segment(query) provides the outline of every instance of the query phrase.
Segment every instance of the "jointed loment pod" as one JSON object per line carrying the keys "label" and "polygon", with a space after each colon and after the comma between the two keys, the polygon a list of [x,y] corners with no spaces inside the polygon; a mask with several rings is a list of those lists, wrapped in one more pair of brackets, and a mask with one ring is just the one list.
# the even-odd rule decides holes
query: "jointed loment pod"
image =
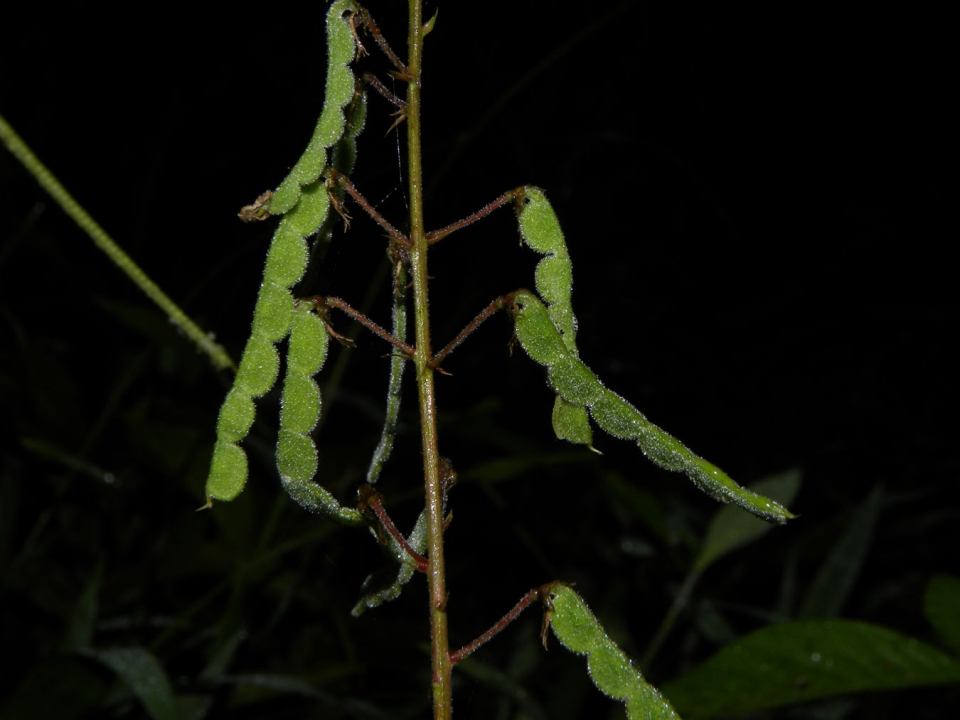
{"label": "jointed loment pod", "polygon": [[[232,500],[242,491],[249,470],[242,445],[255,420],[255,401],[274,389],[281,367],[278,345],[287,340],[275,465],[285,491],[304,508],[347,525],[368,527],[394,563],[385,581],[373,575],[364,583],[354,616],[395,598],[417,571],[429,576],[435,718],[451,718],[450,669],[502,630],[537,598],[546,604],[546,620],[563,646],[586,657],[590,677],[602,692],[624,703],[630,719],[672,720],[677,714],[608,636],[585,603],[567,584],[553,582],[530,591],[499,623],[460,650],[449,652],[443,535],[451,521],[446,495],[457,479],[451,462],[438,455],[433,371],[487,318],[508,306],[513,312],[517,340],[534,361],[545,367],[547,382],[555,396],[551,420],[558,438],[592,447],[594,424],[615,437],[635,441],[647,457],[663,468],[684,473],[706,493],[777,523],[793,517],[785,508],[745,489],[656,426],[627,401],[604,386],[580,358],[576,343],[577,320],[572,307],[572,264],[558,218],[542,190],[530,186],[507,192],[466,219],[429,233],[423,227],[420,170],[410,170],[410,235],[406,236],[378,214],[349,180],[366,111],[365,87],[372,87],[398,108],[398,122],[409,120],[410,168],[419,168],[419,97],[422,38],[433,28],[433,19],[423,24],[418,1],[411,3],[411,60],[409,69],[390,50],[369,14],[353,0],[334,0],[327,14],[326,94],[320,118],[304,153],[276,191],[265,193],[240,214],[247,222],[277,215],[280,220],[268,252],[248,338],[233,385],[221,406],[206,493],[209,500]],[[329,308],[338,308],[392,344],[386,415],[382,434],[359,492],[358,509],[342,506],[332,494],[314,481],[320,459],[313,435],[322,414],[322,397],[316,378],[326,359],[330,334],[338,338],[326,315]],[[535,293],[523,289],[495,299],[448,346],[430,356],[426,254],[429,245],[515,201],[522,240],[542,257],[535,270]],[[350,221],[343,206],[346,192],[388,233],[394,270],[392,333],[387,331],[337,297],[297,297],[311,285],[306,269],[327,244],[335,217]],[[375,488],[391,453],[397,431],[404,367],[411,359],[416,368],[420,404],[425,504],[410,534],[401,533],[387,513],[383,496]],[[393,76],[409,85],[406,102],[395,96],[375,78],[358,81],[351,68],[358,47],[357,27],[368,30],[394,66]],[[406,343],[407,309],[405,291],[409,277],[414,280],[416,347]],[[304,91],[309,93],[310,74],[304,73]]]}
{"label": "jointed loment pod", "polygon": [[533,249],[546,255],[536,268],[536,288],[544,302],[531,292],[523,290],[513,294],[516,336],[523,348],[534,361],[546,367],[548,382],[557,395],[553,415],[554,430],[561,439],[592,445],[589,417],[602,429],[615,437],[635,441],[650,460],[666,469],[685,473],[700,489],[721,502],[731,502],[767,520],[782,523],[794,516],[781,505],[741,487],[720,469],[694,454],[676,439],[652,423],[628,402],[605,387],[579,358],[575,342],[577,323],[571,307],[572,271],[565,241],[554,211],[542,192],[534,188],[524,188],[518,222],[524,241]]}
{"label": "jointed loment pod", "polygon": [[[217,426],[217,436],[206,486],[208,499],[227,501],[236,497],[243,489],[248,474],[246,454],[239,445],[251,428],[255,413],[253,399],[270,392],[277,379],[280,359],[275,345],[288,335],[294,316],[294,299],[291,289],[303,276],[308,262],[307,238],[316,233],[329,214],[331,202],[322,172],[328,166],[330,151],[344,138],[347,146],[340,154],[346,154],[350,163],[355,152],[353,139],[363,126],[364,99],[349,65],[356,52],[354,31],[350,23],[350,14],[360,11],[352,0],[336,0],[327,13],[328,64],[326,96],[322,113],[306,151],[269,200],[269,213],[282,216],[268,252],[263,278],[256,304],[250,337],[245,348],[233,386],[222,406]],[[286,447],[302,441],[288,439],[282,445]]]}
{"label": "jointed loment pod", "polygon": [[328,339],[323,320],[315,313],[311,301],[299,303],[294,312],[288,347],[287,370],[282,391],[280,422],[277,444],[277,465],[283,487],[293,499],[303,507],[349,525],[362,525],[366,522],[357,510],[341,506],[329,491],[313,481],[318,466],[318,455],[311,433],[319,420],[321,409],[320,391],[313,377],[321,368],[326,358]]}
{"label": "jointed loment pod", "polygon": [[616,645],[607,635],[584,601],[567,584],[555,583],[544,591],[548,596],[544,599],[547,606],[546,617],[557,639],[570,651],[587,657],[588,671],[596,687],[609,697],[626,703],[627,716],[631,720],[680,720],[678,716],[669,703],[655,688],[647,683],[636,666]]}

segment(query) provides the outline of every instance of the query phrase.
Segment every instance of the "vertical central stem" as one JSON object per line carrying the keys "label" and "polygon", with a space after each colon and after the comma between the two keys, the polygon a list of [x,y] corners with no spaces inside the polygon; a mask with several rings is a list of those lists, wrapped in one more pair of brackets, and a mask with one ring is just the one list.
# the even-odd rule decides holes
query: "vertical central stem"
{"label": "vertical central stem", "polygon": [[410,236],[412,247],[410,254],[416,333],[416,351],[414,358],[418,384],[424,464],[426,507],[428,521],[429,579],[434,720],[452,720],[451,667],[447,627],[445,570],[443,546],[443,513],[436,426],[436,407],[433,370],[429,366],[431,354],[428,302],[427,244],[423,216],[420,110],[421,64],[424,38],[421,0],[409,0],[408,70],[411,77],[408,85],[406,111],[411,223]]}

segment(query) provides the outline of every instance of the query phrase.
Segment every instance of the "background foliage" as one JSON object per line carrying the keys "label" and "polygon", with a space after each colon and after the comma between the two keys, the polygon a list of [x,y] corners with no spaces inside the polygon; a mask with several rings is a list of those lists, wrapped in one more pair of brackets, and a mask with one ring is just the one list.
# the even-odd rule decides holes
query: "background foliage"
{"label": "background foliage", "polygon": [[[769,10],[762,15],[710,5],[663,10],[628,2],[577,16],[557,14],[552,3],[520,2],[504,12],[444,3],[426,54],[425,133],[429,225],[439,228],[510,188],[528,182],[545,188],[561,219],[573,260],[581,355],[600,377],[689,446],[745,483],[793,468],[802,473],[793,523],[704,563],[704,538],[718,507],[684,480],[643,463],[633,446],[597,436],[602,458],[553,440],[542,370],[508,349],[509,323],[494,320],[444,364],[454,377],[440,378],[441,450],[460,471],[449,541],[452,643],[467,642],[505,612],[528,588],[553,579],[572,580],[623,649],[640,658],[681,587],[691,593],[647,674],[663,688],[736,638],[790,619],[836,617],[884,626],[957,655],[950,609],[957,564],[956,313],[951,267],[938,252],[956,224],[946,211],[956,186],[946,179],[946,23],[914,14]],[[425,593],[416,580],[398,601],[353,620],[349,615],[364,576],[385,562],[365,535],[318,522],[280,495],[271,457],[275,426],[259,421],[249,441],[252,481],[239,502],[198,514],[216,417],[227,384],[46,199],[11,156],[0,152],[0,392],[4,440],[0,452],[0,553],[4,666],[2,717],[43,717],[38,701],[62,717],[423,717],[428,713]],[[101,7],[79,1],[52,13],[37,4],[0,47],[0,109],[60,179],[161,285],[237,356],[247,334],[270,228],[239,224],[235,212],[282,178],[305,144],[322,102],[323,2],[280,13],[205,18],[176,5],[118,35]],[[583,718],[619,712],[585,680],[580,658],[538,648],[539,619],[532,613],[461,667],[454,699],[458,718]],[[431,261],[435,338],[445,342],[493,296],[531,284],[536,255],[520,248],[513,218],[504,213],[441,243]],[[348,499],[378,437],[387,367],[380,342],[361,334],[356,351],[333,350],[324,375],[323,479]],[[381,231],[357,214],[351,232],[336,239],[316,286],[389,319]],[[772,715],[805,717],[948,717],[960,704],[954,685],[832,699]],[[389,218],[403,217],[404,199],[388,108],[374,98],[354,181]],[[380,484],[399,523],[409,528],[419,508],[419,453],[411,395],[396,453]],[[128,689],[161,666],[177,698]],[[405,19],[373,6],[386,33],[402,48]]]}

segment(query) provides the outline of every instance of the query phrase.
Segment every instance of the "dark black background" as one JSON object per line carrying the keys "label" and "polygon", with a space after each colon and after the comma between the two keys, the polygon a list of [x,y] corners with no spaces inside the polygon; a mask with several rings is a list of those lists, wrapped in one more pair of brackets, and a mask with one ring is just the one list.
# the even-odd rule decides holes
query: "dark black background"
{"label": "dark black background", "polygon": [[[426,47],[423,82],[426,214],[432,228],[452,223],[509,188],[529,183],[545,188],[564,227],[573,262],[581,355],[603,380],[695,450],[744,483],[793,466],[803,470],[805,482],[793,509],[802,515],[705,590],[734,603],[769,607],[788,548],[803,553],[801,585],[871,488],[882,484],[886,499],[871,552],[844,613],[930,638],[919,609],[922,587],[932,572],[957,570],[956,275],[948,244],[956,240],[953,79],[945,17],[872,6],[654,6],[633,2],[562,11],[555,3],[518,1],[507,5],[443,3]],[[125,643],[150,643],[149,617],[175,616],[228,572],[203,553],[245,553],[255,543],[275,493],[269,458],[254,467],[249,500],[196,517],[216,414],[228,379],[212,370],[5,152],[0,154],[0,395],[3,405],[5,624],[31,663],[48,654],[94,565],[104,563],[101,618],[137,617]],[[2,29],[0,111],[75,196],[162,287],[237,357],[243,347],[271,227],[240,224],[236,211],[282,179],[306,142],[322,104],[325,57],[322,3],[212,12],[197,4],[166,4],[119,15],[96,3],[26,7]],[[574,450],[551,439],[551,398],[539,368],[508,348],[509,322],[496,317],[444,364],[454,376],[438,378],[442,449],[461,473],[449,543],[453,643],[467,642],[528,588],[556,577],[578,580],[581,593],[624,614],[619,628],[642,650],[667,606],[714,504],[683,480],[645,464],[636,449],[598,435],[599,459],[582,456],[552,467],[542,457]],[[383,698],[423,696],[425,667],[422,582],[391,607],[345,622],[360,580],[379,561],[371,543],[340,531],[317,547],[289,552],[275,573],[300,573],[327,588],[322,603],[275,616],[271,592],[247,601],[247,625],[260,644],[237,661],[236,672],[296,666],[285,645],[315,613],[359,639],[343,689]],[[531,283],[536,256],[520,246],[509,210],[439,244],[431,257],[434,342],[442,345],[492,297]],[[327,397],[326,435],[337,474],[324,479],[347,499],[376,437],[386,366],[382,343],[362,334],[336,396]],[[373,96],[353,182],[401,227],[406,193],[389,106]],[[335,239],[316,290],[361,305],[383,269],[383,234],[355,208],[353,228]],[[419,467],[413,396],[409,394],[397,456],[382,483],[402,525],[415,518]],[[659,497],[676,542],[660,546],[639,520],[614,513],[600,479],[614,471]],[[652,677],[671,678],[711,648],[681,649],[678,635]],[[540,458],[527,473],[485,481],[476,469],[492,459]],[[370,8],[398,52],[404,51],[404,7]],[[464,679],[456,700],[465,717],[483,717],[485,686]],[[625,537],[649,540],[653,556],[636,559],[616,552]],[[280,507],[282,529],[317,527],[290,503]],[[389,322],[387,285],[368,304],[374,319]],[[376,53],[361,64],[404,91]],[[190,662],[167,648],[170,673],[190,675]],[[259,438],[268,447],[273,398],[266,398]],[[370,681],[396,672],[417,682]]]}

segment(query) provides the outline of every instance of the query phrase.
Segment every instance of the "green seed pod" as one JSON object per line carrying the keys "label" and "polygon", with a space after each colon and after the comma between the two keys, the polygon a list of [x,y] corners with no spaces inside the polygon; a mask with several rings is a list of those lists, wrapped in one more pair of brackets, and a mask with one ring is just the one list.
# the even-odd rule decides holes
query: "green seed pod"
{"label": "green seed pod", "polygon": [[535,271],[535,281],[538,292],[548,306],[558,304],[569,306],[571,301],[572,275],[572,265],[566,254],[550,256],[540,261]]}
{"label": "green seed pod", "polygon": [[[274,345],[286,336],[294,319],[294,302],[290,289],[304,276],[309,255],[305,238],[319,231],[329,213],[330,201],[325,181],[321,176],[328,160],[328,149],[337,145],[342,161],[352,164],[356,149],[354,140],[365,122],[365,99],[357,91],[357,82],[349,66],[357,50],[349,16],[359,10],[351,0],[335,0],[327,14],[328,63],[324,106],[309,145],[291,172],[271,198],[269,208],[271,214],[285,214],[276,231],[268,253],[249,338],[233,387],[225,402],[217,426],[218,436],[207,484],[208,497],[228,500],[241,490],[246,480],[247,464],[242,450],[234,444],[244,439],[253,422],[254,407],[251,399],[266,394],[276,382],[280,360]],[[293,454],[277,462],[292,473],[283,482],[309,482],[298,478],[315,466],[315,449],[305,434],[315,425],[319,412],[319,393],[311,376],[319,369],[327,343],[319,318],[301,319],[296,341],[291,343],[292,378],[285,388],[281,421],[287,432],[302,439],[288,439],[279,444]],[[243,475],[230,479],[223,474],[232,468]],[[311,498],[311,489],[300,493]]]}
{"label": "green seed pod", "polygon": [[236,443],[246,437],[252,425],[255,415],[255,408],[252,399],[239,389],[234,388],[228,394],[221,408],[217,426],[217,436],[222,442]]}
{"label": "green seed pod", "polygon": [[678,720],[678,716],[669,703],[658,691],[647,683],[631,660],[620,650],[606,634],[599,622],[581,598],[568,586],[556,584],[549,589],[548,608],[548,618],[554,634],[563,645],[576,654],[587,655],[589,673],[596,687],[612,699],[626,702],[628,719],[633,720]]}
{"label": "green seed pod", "polygon": [[270,282],[283,287],[291,287],[299,280],[303,273],[307,260],[307,247],[302,235],[295,230],[293,223],[285,217],[281,221],[276,231],[268,253],[263,277]]}
{"label": "green seed pod", "polygon": [[515,293],[513,300],[516,311],[515,327],[518,340],[531,359],[540,364],[549,366],[558,360],[567,350],[562,338],[550,318],[545,307],[531,292],[523,290]]}
{"label": "green seed pod", "polygon": [[582,406],[568,402],[558,395],[555,399],[555,403],[552,415],[552,423],[555,434],[560,439],[579,444],[584,444],[593,449],[592,440],[592,433],[586,409]]}
{"label": "green seed pod", "polygon": [[234,387],[246,393],[248,397],[254,398],[262,396],[272,388],[277,378],[279,366],[279,358],[276,349],[271,341],[255,335],[250,338],[244,351],[235,381]]}
{"label": "green seed pod", "polygon": [[[349,0],[336,0],[329,9],[326,22],[327,34],[327,74],[324,106],[307,148],[294,168],[277,189],[270,201],[270,213],[275,214],[286,213],[297,204],[303,186],[315,182],[328,164],[327,152],[343,135],[346,122],[344,110],[354,97],[356,90],[356,80],[348,64],[354,60],[356,49],[355,40],[348,16],[357,10],[355,4]],[[310,85],[305,82],[304,89],[310,91]]]}
{"label": "green seed pod", "polygon": [[597,425],[615,437],[636,440],[646,457],[665,469],[684,473],[704,492],[720,502],[733,503],[752,513],[769,521],[781,523],[794,516],[780,504],[740,486],[721,470],[693,453],[679,441],[652,423],[638,410],[614,393],[605,389],[602,397],[590,407],[590,413]]}
{"label": "green seed pod", "polygon": [[520,230],[526,243],[534,250],[542,254],[566,253],[566,245],[559,221],[551,205],[547,202],[543,190],[528,185],[524,190],[525,204],[519,217]]}
{"label": "green seed pod", "polygon": [[794,516],[782,506],[739,486],[722,471],[693,453],[676,439],[653,424],[638,410],[614,393],[606,389],[587,366],[579,360],[575,344],[576,320],[570,304],[572,277],[564,238],[555,214],[541,191],[525,187],[519,221],[523,238],[531,248],[547,255],[536,268],[538,292],[547,303],[546,307],[527,291],[518,291],[514,296],[516,335],[521,345],[534,361],[547,367],[548,382],[558,396],[553,413],[553,426],[558,437],[572,442],[591,444],[587,410],[599,427],[616,437],[636,441],[649,460],[668,470],[685,473],[702,491],[722,502],[731,502],[767,520],[782,523]]}
{"label": "green seed pod", "polygon": [[313,430],[319,420],[320,412],[320,394],[316,383],[312,378],[293,375],[288,375],[285,379],[281,402],[281,427],[293,433],[306,434]]}
{"label": "green seed pod", "polygon": [[[394,351],[391,357],[387,397],[387,409],[381,438],[371,460],[366,479],[369,484],[375,484],[392,452],[398,421],[401,398],[403,371],[407,362],[406,358]],[[401,262],[394,274],[392,325],[392,335],[401,342],[406,342],[407,326],[406,287],[407,283],[407,272]]]}
{"label": "green seed pod", "polygon": [[356,160],[356,138],[362,130],[365,124],[367,106],[365,93],[360,93],[355,98],[345,109],[346,125],[344,133],[340,140],[334,145],[333,150],[331,164],[341,174],[349,175],[352,171]]}
{"label": "green seed pod", "polygon": [[317,451],[313,440],[304,434],[285,429],[281,429],[278,434],[277,451],[277,466],[288,492],[292,486],[298,486],[310,484],[316,472],[318,461]]}
{"label": "green seed pod", "polygon": [[577,358],[569,355],[562,355],[557,361],[548,367],[548,378],[551,385],[559,395],[569,402],[581,406],[590,406],[603,395],[603,387],[589,368]]}
{"label": "green seed pod", "polygon": [[534,187],[525,187],[523,191],[523,206],[518,217],[521,233],[525,242],[534,250],[547,255],[537,266],[535,273],[537,291],[548,307],[548,314],[559,331],[568,350],[576,354],[575,339],[577,324],[571,305],[572,281],[572,268],[563,234],[555,213],[542,191]]}
{"label": "green seed pod", "polygon": [[320,370],[325,360],[328,344],[328,337],[323,322],[315,313],[298,308],[294,315],[292,323],[288,349],[287,365],[289,374],[311,377]]}
{"label": "green seed pod", "polygon": [[604,389],[604,393],[590,408],[590,412],[595,422],[604,430],[615,437],[622,439],[637,439],[642,431],[642,421],[638,420],[638,416],[643,417],[636,409],[616,394],[608,389]]}
{"label": "green seed pod", "polygon": [[276,342],[287,335],[292,317],[293,305],[293,299],[288,289],[272,282],[264,282],[261,287],[255,308],[251,333],[271,342]]}
{"label": "green seed pod", "polygon": [[319,179],[302,187],[300,200],[294,208],[284,216],[283,220],[287,222],[291,231],[302,237],[310,236],[317,230],[328,213],[330,202],[325,179]]}
{"label": "green seed pod", "polygon": [[[361,597],[350,613],[356,618],[369,608],[373,608],[397,598],[406,584],[411,580],[415,573],[415,565],[407,552],[394,540],[390,549],[400,567],[386,573],[376,573],[367,577],[361,589]],[[419,516],[414,528],[407,540],[411,548],[418,553],[422,554],[426,551],[428,538],[427,513],[423,511]]]}
{"label": "green seed pod", "polygon": [[293,500],[303,508],[339,522],[344,525],[357,526],[362,526],[366,524],[362,515],[355,509],[343,507],[329,491],[314,482],[298,483],[287,477],[281,477],[283,487]]}
{"label": "green seed pod", "polygon": [[280,426],[277,445],[277,465],[283,487],[294,500],[306,509],[325,515],[335,520],[352,525],[362,524],[363,520],[358,511],[341,507],[332,494],[313,481],[318,465],[318,453],[310,433],[315,428],[320,416],[321,407],[320,392],[313,375],[321,369],[325,360],[328,345],[326,332],[322,320],[315,314],[313,305],[305,302],[295,307],[288,347],[287,370],[285,375],[281,400]]}
{"label": "green seed pod", "polygon": [[219,441],[215,444],[210,471],[206,485],[206,494],[208,498],[224,501],[229,501],[235,498],[242,490],[245,484],[247,475],[247,459],[244,450],[234,443]]}

